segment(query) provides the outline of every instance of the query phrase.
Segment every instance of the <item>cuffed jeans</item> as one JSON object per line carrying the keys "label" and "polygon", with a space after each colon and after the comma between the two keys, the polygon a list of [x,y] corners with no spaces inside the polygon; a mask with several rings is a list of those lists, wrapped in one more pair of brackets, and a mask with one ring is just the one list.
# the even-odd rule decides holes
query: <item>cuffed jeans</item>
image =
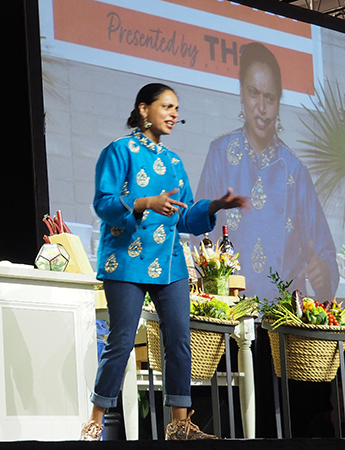
{"label": "cuffed jeans", "polygon": [[190,319],[190,301],[188,279],[184,279],[166,285],[138,284],[104,279],[104,287],[107,299],[110,322],[108,339],[102,354],[97,373],[94,391],[91,395],[91,402],[103,408],[115,407],[128,359],[134,344],[138,325],[146,292],[149,292],[159,317],[163,338],[165,357],[165,365],[163,374],[165,390],[164,402],[165,406],[186,407],[191,407],[190,385],[191,381]]}

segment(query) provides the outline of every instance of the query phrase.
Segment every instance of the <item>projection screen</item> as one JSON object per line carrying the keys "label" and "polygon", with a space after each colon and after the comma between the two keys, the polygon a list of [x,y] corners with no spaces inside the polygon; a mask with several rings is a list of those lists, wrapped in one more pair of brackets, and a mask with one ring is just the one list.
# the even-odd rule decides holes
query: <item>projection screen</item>
{"label": "projection screen", "polygon": [[[99,223],[92,210],[95,164],[102,149],[115,139],[129,133],[126,122],[134,103],[135,95],[144,84],[157,81],[167,84],[176,91],[180,102],[179,118],[185,120],[185,125],[177,124],[171,135],[162,138],[165,144],[179,155],[187,171],[195,197],[222,195],[226,185],[233,187],[236,193],[250,197],[252,211],[257,212],[274,197],[271,210],[259,220],[247,218],[246,233],[239,234],[235,215],[219,215],[216,228],[211,237],[215,243],[220,236],[222,225],[228,224],[230,240],[240,253],[241,272],[248,280],[248,295],[256,294],[255,285],[261,295],[274,296],[266,287],[270,265],[284,277],[294,276],[293,265],[302,258],[291,255],[306,252],[297,240],[309,241],[307,252],[324,252],[332,259],[330,273],[333,295],[345,299],[344,257],[341,251],[344,242],[344,178],[335,172],[345,161],[341,159],[341,139],[344,135],[344,100],[345,36],[340,32],[255,9],[234,2],[210,0],[102,0],[40,0],[40,15],[46,121],[46,138],[51,216],[61,209],[64,218],[81,236],[91,262],[95,266]],[[220,136],[242,129],[239,72],[240,56],[246,44],[254,41],[260,42],[273,53],[280,67],[283,91],[279,109],[279,117],[283,130],[276,134],[282,147],[308,169],[300,180],[284,159],[281,166],[287,181],[283,183],[278,172],[265,178],[264,174],[246,184],[243,173],[231,175],[247,155],[248,149],[238,151],[229,145],[224,151],[222,163],[208,158],[210,143]],[[333,167],[330,161],[319,160],[312,144],[332,147]],[[318,197],[317,201],[310,193],[314,188],[303,182],[310,176]],[[314,290],[307,279],[304,294],[313,295]],[[206,160],[213,170],[203,172]],[[327,176],[321,177],[328,163],[330,168]],[[191,239],[191,245],[197,245],[201,238]],[[261,160],[262,169],[271,162]],[[324,168],[312,168],[321,161]],[[280,200],[277,193],[286,192]],[[256,276],[251,283],[251,272]]]}

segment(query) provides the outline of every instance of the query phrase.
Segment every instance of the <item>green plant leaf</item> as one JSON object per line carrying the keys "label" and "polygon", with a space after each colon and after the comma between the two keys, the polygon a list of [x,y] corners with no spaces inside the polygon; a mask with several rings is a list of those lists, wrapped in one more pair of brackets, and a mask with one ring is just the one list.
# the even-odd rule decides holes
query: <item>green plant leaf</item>
{"label": "green plant leaf", "polygon": [[[314,129],[301,118],[301,122],[311,134],[311,139],[305,140],[298,141],[306,146],[302,158],[310,162],[309,166],[309,170],[317,174],[318,178],[315,184],[318,194],[324,194],[323,202],[325,206],[345,179],[345,115],[344,104],[338,81],[334,88],[327,79],[326,88],[320,85],[320,89],[315,89],[315,98],[310,98],[315,110],[302,105],[305,110],[316,124]],[[343,226],[345,222],[345,208],[343,211]]]}

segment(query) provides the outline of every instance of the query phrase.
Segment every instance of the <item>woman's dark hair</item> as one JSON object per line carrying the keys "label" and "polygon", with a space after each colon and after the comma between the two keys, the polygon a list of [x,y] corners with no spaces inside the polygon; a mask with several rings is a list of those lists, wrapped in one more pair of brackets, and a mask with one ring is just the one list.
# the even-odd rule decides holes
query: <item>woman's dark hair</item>
{"label": "woman's dark hair", "polygon": [[259,63],[267,65],[271,72],[279,95],[279,100],[282,95],[282,86],[281,73],[279,65],[273,53],[266,47],[262,44],[258,42],[251,42],[245,46],[241,55],[240,59],[240,63],[239,76],[240,84],[243,85],[246,76],[249,70],[254,63]]}
{"label": "woman's dark hair", "polygon": [[140,126],[141,118],[138,107],[140,103],[145,103],[146,105],[150,105],[159,98],[162,93],[167,90],[174,92],[172,88],[166,85],[159,83],[151,83],[142,87],[139,91],[136,98],[134,108],[129,117],[127,123],[128,128],[134,128]]}

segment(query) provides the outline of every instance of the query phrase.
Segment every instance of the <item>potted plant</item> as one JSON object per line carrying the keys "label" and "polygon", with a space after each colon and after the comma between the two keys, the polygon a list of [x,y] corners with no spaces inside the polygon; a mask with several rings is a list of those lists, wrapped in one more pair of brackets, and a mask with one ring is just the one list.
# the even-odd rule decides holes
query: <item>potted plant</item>
{"label": "potted plant", "polygon": [[203,292],[214,295],[229,295],[229,286],[228,277],[235,271],[241,270],[238,258],[239,254],[238,252],[233,255],[221,252],[218,239],[217,245],[212,247],[211,251],[207,251],[202,241],[200,247],[200,254],[194,246],[194,252],[192,253],[196,266],[195,266],[202,279]]}

